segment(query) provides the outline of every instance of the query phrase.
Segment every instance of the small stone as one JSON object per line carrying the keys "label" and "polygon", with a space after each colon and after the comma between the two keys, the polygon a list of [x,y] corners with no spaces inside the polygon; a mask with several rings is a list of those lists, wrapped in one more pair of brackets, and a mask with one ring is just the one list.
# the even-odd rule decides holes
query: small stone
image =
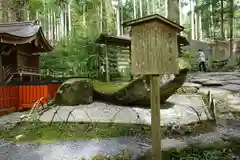
{"label": "small stone", "polygon": [[211,80],[207,81],[201,84],[204,86],[222,86],[228,84],[228,82],[226,81],[225,81]]}
{"label": "small stone", "polygon": [[240,112],[240,105],[229,105],[227,106],[231,109],[230,110],[237,112]]}
{"label": "small stone", "polygon": [[230,95],[228,96],[227,97],[227,104],[233,105],[240,104],[240,97],[235,95]]}
{"label": "small stone", "polygon": [[229,119],[230,118],[234,117],[232,113],[230,111],[228,114]]}
{"label": "small stone", "polygon": [[[240,80],[239,79],[237,80],[230,80],[228,81],[232,84],[239,84],[240,86]],[[238,76],[238,78],[239,78],[239,77]]]}
{"label": "small stone", "polygon": [[18,140],[22,138],[24,136],[21,134],[17,136],[16,135],[15,139]]}
{"label": "small stone", "polygon": [[190,81],[190,82],[195,83],[201,84],[209,80],[210,79],[193,79],[191,80]]}
{"label": "small stone", "polygon": [[225,98],[228,94],[232,93],[229,91],[224,89],[218,88],[203,87],[199,89],[198,92],[198,93],[205,94],[207,95],[210,90],[210,94],[211,93],[213,97],[218,98]]}
{"label": "small stone", "polygon": [[230,84],[226,85],[219,88],[223,89],[235,92],[240,91],[240,85],[234,84]]}
{"label": "small stone", "polygon": [[191,83],[187,82],[185,83],[181,86],[186,87],[193,87],[200,88],[201,86],[201,84],[195,83]]}

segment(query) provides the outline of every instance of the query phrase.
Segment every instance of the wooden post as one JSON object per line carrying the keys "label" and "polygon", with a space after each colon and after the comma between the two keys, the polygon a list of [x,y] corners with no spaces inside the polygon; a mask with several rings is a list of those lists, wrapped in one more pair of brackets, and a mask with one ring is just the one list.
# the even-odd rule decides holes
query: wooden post
{"label": "wooden post", "polygon": [[150,80],[150,94],[151,112],[151,123],[152,149],[152,156],[153,160],[160,160],[161,158],[161,141],[160,122],[160,83],[160,76],[158,75],[151,75],[149,76]]}
{"label": "wooden post", "polygon": [[[131,46],[129,46],[129,54],[130,64],[129,64],[131,68]],[[130,80],[133,80],[133,75],[130,71]]]}
{"label": "wooden post", "polygon": [[23,81],[23,75],[21,71],[20,76],[20,80]]}
{"label": "wooden post", "polygon": [[110,81],[109,68],[108,54],[108,44],[106,40],[105,42],[105,61],[106,71],[105,69],[106,77],[106,81],[109,82]]}

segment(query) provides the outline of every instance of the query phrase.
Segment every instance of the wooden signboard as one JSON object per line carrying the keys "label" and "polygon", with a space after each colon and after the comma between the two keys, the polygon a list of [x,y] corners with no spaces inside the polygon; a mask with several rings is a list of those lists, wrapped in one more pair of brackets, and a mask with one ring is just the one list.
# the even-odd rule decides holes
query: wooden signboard
{"label": "wooden signboard", "polygon": [[161,160],[161,143],[160,120],[160,73],[178,73],[178,66],[177,59],[178,55],[177,34],[184,29],[177,24],[157,14],[153,15],[130,21],[125,23],[126,26],[131,26],[131,50],[132,64],[131,68],[133,74],[149,75],[150,83],[150,90],[151,112],[151,124],[152,146],[152,160]]}
{"label": "wooden signboard", "polygon": [[157,14],[153,15],[134,20],[123,23],[127,26],[131,26],[131,48],[132,64],[131,68],[133,74],[141,74],[148,75],[164,73],[177,73],[178,71],[177,56],[178,58],[177,34],[184,28],[175,23]]}

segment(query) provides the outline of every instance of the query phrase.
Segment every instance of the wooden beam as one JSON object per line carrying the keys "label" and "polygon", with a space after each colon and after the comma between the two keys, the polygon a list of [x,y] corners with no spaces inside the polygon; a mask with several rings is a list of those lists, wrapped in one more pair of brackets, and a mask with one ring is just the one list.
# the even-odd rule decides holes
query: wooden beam
{"label": "wooden beam", "polygon": [[110,81],[109,68],[108,54],[108,44],[106,40],[105,47],[105,61],[106,71],[105,69],[106,77],[106,81],[109,82]]}
{"label": "wooden beam", "polygon": [[151,75],[149,76],[150,80],[150,92],[151,110],[151,127],[152,145],[152,159],[155,160],[161,160],[161,142],[160,123],[160,89],[159,91],[160,85],[160,76],[158,75]]}
{"label": "wooden beam", "polygon": [[[131,55],[131,46],[129,46],[129,54],[130,64],[129,65],[131,70],[131,64],[132,60]],[[130,73],[130,79],[133,80],[133,76],[131,72]]]}

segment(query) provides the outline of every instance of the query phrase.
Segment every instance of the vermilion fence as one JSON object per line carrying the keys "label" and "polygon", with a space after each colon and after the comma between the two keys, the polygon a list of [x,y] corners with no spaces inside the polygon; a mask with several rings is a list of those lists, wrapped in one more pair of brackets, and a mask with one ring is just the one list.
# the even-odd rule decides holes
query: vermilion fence
{"label": "vermilion fence", "polygon": [[50,100],[56,96],[56,92],[58,88],[61,84],[61,82],[51,83],[53,82],[49,83],[26,83],[4,84],[0,84],[0,115],[16,111],[20,111],[26,108],[31,108],[36,101],[43,97],[47,100],[42,103],[46,103],[49,99]]}

